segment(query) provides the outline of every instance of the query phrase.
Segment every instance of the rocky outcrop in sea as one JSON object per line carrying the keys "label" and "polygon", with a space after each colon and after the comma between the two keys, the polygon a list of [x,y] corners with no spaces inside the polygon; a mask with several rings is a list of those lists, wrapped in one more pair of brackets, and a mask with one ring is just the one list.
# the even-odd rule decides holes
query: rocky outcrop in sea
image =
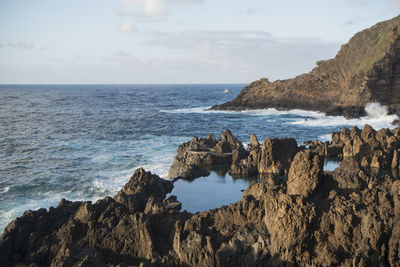
{"label": "rocky outcrop in sea", "polygon": [[232,175],[248,175],[272,173],[277,174],[287,174],[291,163],[295,155],[300,150],[294,138],[277,138],[267,139],[260,145],[257,138],[254,134],[250,134],[250,143],[246,150],[242,144],[237,138],[232,135],[231,131],[227,129],[221,135],[221,139],[218,140],[211,134],[204,138],[195,137],[190,141],[179,146],[168,174],[169,178],[178,178],[191,179],[208,175],[210,169],[220,166],[229,165],[229,173]]}
{"label": "rocky outcrop in sea", "polygon": [[[262,147],[253,134],[247,151],[228,130],[223,133],[221,139],[217,140],[210,135],[205,138],[197,138],[178,147],[178,155],[190,151],[197,151],[217,157],[222,154],[229,155],[231,161],[228,166],[239,164],[241,171],[245,164],[250,164],[251,153],[257,154],[257,171],[262,166],[277,166],[260,169],[280,172],[287,169],[287,179],[271,176],[250,185],[244,192],[241,200],[220,208],[194,214],[180,211],[181,205],[175,196],[166,197],[173,187],[173,183],[141,169],[136,170],[127,183],[115,197],[106,197],[95,202],[72,202],[62,199],[57,207],[26,212],[7,226],[0,240],[0,266],[268,266],[399,266],[400,258],[400,181],[389,174],[382,175],[370,169],[375,154],[391,155],[391,160],[379,156],[377,162],[397,162],[400,145],[399,129],[375,131],[367,126],[362,130],[354,129],[333,133],[332,143],[311,142],[308,146],[299,146],[289,138],[264,141]],[[323,161],[328,152],[344,158],[333,172],[323,170]],[[206,163],[210,168],[214,163],[207,160],[198,163]],[[270,159],[271,165],[263,163]],[[187,159],[193,163],[198,159]],[[240,161],[235,159],[239,153]]]}
{"label": "rocky outcrop in sea", "polygon": [[292,109],[298,109],[320,111],[330,115],[342,115],[346,117],[358,117],[364,115],[366,103],[378,102],[389,107],[390,112],[400,114],[400,15],[390,20],[379,23],[370,28],[356,34],[347,44],[343,45],[335,58],[316,62],[318,66],[310,72],[290,79],[271,82],[265,77],[246,86],[235,99],[229,102],[211,107],[216,110],[234,110],[276,108],[281,110]]}

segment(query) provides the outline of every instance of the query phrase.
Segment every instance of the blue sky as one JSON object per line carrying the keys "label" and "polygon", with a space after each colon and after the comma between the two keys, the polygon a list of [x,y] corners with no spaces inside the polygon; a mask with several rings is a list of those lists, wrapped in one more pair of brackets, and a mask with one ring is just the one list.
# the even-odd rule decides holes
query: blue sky
{"label": "blue sky", "polygon": [[400,0],[284,0],[278,1],[260,0],[49,0],[0,0],[0,83],[203,83],[247,83],[265,76],[272,80],[289,78],[311,70],[317,60],[332,58],[343,43],[347,42],[355,33],[376,23],[397,16],[400,10]]}

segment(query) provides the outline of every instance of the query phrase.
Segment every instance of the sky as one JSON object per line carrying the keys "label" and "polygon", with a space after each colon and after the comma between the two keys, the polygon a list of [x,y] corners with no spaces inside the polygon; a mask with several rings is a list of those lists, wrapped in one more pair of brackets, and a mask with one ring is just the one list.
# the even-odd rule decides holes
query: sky
{"label": "sky", "polygon": [[356,33],[377,23],[400,15],[400,0],[224,0],[0,0],[0,83],[5,84],[157,84],[170,83],[174,84],[197,83],[247,83],[265,77],[273,80],[290,78],[313,69],[317,60],[333,58],[342,45]]}

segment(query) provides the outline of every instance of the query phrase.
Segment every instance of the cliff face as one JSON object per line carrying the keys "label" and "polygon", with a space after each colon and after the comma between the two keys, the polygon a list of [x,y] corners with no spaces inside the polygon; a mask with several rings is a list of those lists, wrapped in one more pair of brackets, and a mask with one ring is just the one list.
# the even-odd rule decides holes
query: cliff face
{"label": "cliff face", "polygon": [[244,88],[234,101],[215,106],[211,109],[232,109],[236,110],[264,108],[291,109],[295,108],[320,111],[335,115],[344,115],[350,117],[356,117],[363,114],[365,105],[369,102],[376,101],[388,106],[391,112],[400,113],[400,15],[390,20],[379,23],[370,28],[356,34],[347,44],[343,45],[335,58],[317,62],[317,67],[310,72],[291,79],[270,82],[264,78],[254,82]]}

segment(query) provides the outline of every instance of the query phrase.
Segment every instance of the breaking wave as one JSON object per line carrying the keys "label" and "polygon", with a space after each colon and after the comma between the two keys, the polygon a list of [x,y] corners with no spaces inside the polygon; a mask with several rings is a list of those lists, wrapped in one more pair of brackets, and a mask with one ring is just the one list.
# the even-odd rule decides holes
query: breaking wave
{"label": "breaking wave", "polygon": [[347,119],[342,116],[328,116],[322,115],[311,118],[304,118],[293,121],[287,123],[294,125],[302,125],[311,127],[332,126],[356,126],[361,128],[367,123],[375,129],[388,128],[393,128],[397,127],[392,123],[400,118],[396,114],[389,115],[387,107],[376,102],[372,102],[367,104],[365,108],[367,114],[366,116],[354,119]]}

